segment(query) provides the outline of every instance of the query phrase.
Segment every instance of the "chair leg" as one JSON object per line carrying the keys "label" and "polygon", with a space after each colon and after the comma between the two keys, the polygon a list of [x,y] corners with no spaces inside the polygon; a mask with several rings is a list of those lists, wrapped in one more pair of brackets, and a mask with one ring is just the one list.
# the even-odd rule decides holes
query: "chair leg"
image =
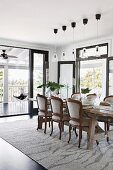
{"label": "chair leg", "polygon": [[80,148],[81,141],[82,137],[82,127],[79,127],[79,143],[78,148]]}
{"label": "chair leg", "polygon": [[37,122],[38,120],[37,131],[39,128],[39,117],[38,115],[38,119]]}
{"label": "chair leg", "polygon": [[76,126],[74,129],[76,137],[78,137],[78,135],[76,131]]}
{"label": "chair leg", "polygon": [[49,122],[49,128],[50,126],[50,120]]}
{"label": "chair leg", "polygon": [[59,122],[59,126],[60,134],[59,139],[61,140],[62,127],[62,122]]}
{"label": "chair leg", "polygon": [[104,124],[105,136],[107,133],[107,123],[105,121]]}
{"label": "chair leg", "polygon": [[108,129],[109,131],[109,122],[105,122],[104,124],[105,134],[107,142],[109,142]]}
{"label": "chair leg", "polygon": [[109,131],[109,122],[107,122],[107,131]]}
{"label": "chair leg", "polygon": [[70,142],[71,136],[71,130],[72,128],[70,124],[69,126],[69,137],[68,144]]}
{"label": "chair leg", "polygon": [[99,145],[99,141],[97,139],[96,141],[97,147]]}
{"label": "chair leg", "polygon": [[53,131],[53,120],[51,120],[51,130],[50,137],[52,135]]}
{"label": "chair leg", "polygon": [[106,139],[109,144],[109,141],[108,130],[106,133]]}
{"label": "chair leg", "polygon": [[47,122],[47,118],[45,118],[45,126],[44,133],[46,134]]}
{"label": "chair leg", "polygon": [[62,127],[62,132],[64,132],[64,122],[62,122],[62,126],[61,129]]}

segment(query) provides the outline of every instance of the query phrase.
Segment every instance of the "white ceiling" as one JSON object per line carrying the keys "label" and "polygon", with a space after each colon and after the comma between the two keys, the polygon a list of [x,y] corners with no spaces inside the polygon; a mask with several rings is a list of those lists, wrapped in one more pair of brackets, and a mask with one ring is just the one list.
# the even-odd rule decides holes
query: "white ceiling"
{"label": "white ceiling", "polygon": [[[55,44],[55,39],[53,31],[54,28],[59,28],[57,36],[57,44],[63,45],[63,43],[68,43],[72,42],[72,29],[70,25],[72,21],[78,22],[75,31],[76,36],[75,37],[75,41],[81,41],[84,39],[89,39],[96,38],[96,24],[95,13],[101,13],[102,15],[101,19],[99,23],[99,36],[105,36],[113,34],[113,0],[0,0],[0,37],[8,39],[24,41],[35,43],[44,44],[51,44],[49,45]],[[87,25],[85,28],[85,38],[83,34],[84,26],[81,20],[86,16],[89,20]],[[62,25],[67,25],[67,29],[64,36],[62,29],[61,30]]]}

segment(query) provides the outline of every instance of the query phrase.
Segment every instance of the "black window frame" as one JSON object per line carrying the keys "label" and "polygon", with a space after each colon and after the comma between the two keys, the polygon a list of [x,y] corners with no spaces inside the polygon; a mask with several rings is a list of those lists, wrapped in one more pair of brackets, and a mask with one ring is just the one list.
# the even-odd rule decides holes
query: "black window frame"
{"label": "black window frame", "polygon": [[[103,44],[98,44],[94,45],[81,47],[76,49],[76,92],[80,92],[80,63],[81,61],[85,61],[99,59],[106,59],[106,96],[110,95],[109,94],[109,88],[108,90],[109,86],[109,63],[108,61],[110,57],[108,57],[108,43],[101,43]],[[107,54],[101,55],[98,57],[94,56],[90,56],[86,58],[83,58],[79,57],[79,53],[81,49],[82,50],[84,47],[86,50],[91,48],[95,48],[97,46],[101,47],[103,46],[107,46]]]}

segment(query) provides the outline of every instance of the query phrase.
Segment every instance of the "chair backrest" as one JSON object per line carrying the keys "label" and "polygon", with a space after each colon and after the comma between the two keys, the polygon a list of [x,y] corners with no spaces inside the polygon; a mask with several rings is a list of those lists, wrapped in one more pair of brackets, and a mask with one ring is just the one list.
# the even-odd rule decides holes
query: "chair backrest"
{"label": "chair backrest", "polygon": [[113,103],[113,95],[111,95],[106,97],[105,96],[104,101],[109,103]]}
{"label": "chair backrest", "polygon": [[81,98],[81,93],[73,93],[71,96],[72,99],[76,100],[80,100]]}
{"label": "chair backrest", "polygon": [[93,94],[89,94],[86,96],[86,100],[88,104],[94,105],[95,101],[97,97],[97,96],[94,92]]}
{"label": "chair backrest", "polygon": [[51,99],[51,105],[53,114],[59,115],[61,118],[63,115],[63,100],[60,98],[52,96]]}
{"label": "chair backrest", "polygon": [[89,94],[85,97],[88,97],[86,98],[90,100],[94,100],[98,97],[97,96],[94,92],[93,94]]}
{"label": "chair backrest", "polygon": [[68,99],[67,103],[70,117],[70,119],[72,119],[76,121],[80,121],[82,118],[82,103],[80,101],[72,99]]}
{"label": "chair backrest", "polygon": [[37,94],[36,98],[37,100],[38,107],[39,111],[43,112],[47,112],[47,98],[43,95]]}

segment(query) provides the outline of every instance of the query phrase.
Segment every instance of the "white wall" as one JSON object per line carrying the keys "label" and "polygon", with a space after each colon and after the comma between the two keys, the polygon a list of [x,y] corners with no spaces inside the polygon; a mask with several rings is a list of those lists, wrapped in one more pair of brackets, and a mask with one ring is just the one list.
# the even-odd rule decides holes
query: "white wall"
{"label": "white wall", "polygon": [[[88,40],[83,42],[75,43],[74,45],[72,44],[69,45],[64,47],[63,49],[59,47],[58,49],[57,47],[57,54],[60,62],[62,59],[62,51],[66,51],[64,52],[66,53],[65,60],[70,61],[74,61],[75,59],[72,53],[73,48],[74,46],[75,52],[75,58],[76,56],[76,49],[82,47],[86,46],[95,45],[97,42],[97,40],[95,39],[91,39],[93,40]],[[98,45],[99,44],[104,43],[108,43],[108,56],[113,56],[113,35],[105,37],[103,37],[98,40]],[[54,63],[50,62],[50,73],[49,73],[51,81],[52,80],[57,81],[57,63]],[[52,52],[50,56],[51,58],[52,56]]]}
{"label": "white wall", "polygon": [[57,71],[58,63],[56,62],[52,62],[52,58],[54,53],[54,49],[52,47],[49,51],[49,80],[52,81],[57,82]]}

